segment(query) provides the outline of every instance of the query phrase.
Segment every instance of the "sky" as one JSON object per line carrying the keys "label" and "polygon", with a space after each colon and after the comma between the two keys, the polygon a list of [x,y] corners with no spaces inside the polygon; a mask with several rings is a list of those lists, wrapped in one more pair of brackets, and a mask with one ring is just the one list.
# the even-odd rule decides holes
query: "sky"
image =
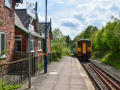
{"label": "sky", "polygon": [[[65,35],[69,35],[71,38],[72,39],[84,30],[88,25],[92,25],[96,26],[100,29],[103,27],[101,26],[105,26],[107,22],[111,20],[111,16],[118,17],[119,19],[120,15],[120,0],[48,0],[48,21],[49,21],[51,17],[52,21],[52,25],[53,31],[55,28],[59,28],[62,32]],[[42,22],[45,20],[45,0],[27,0],[23,0],[23,4],[21,4],[16,8],[26,8],[26,2],[36,3],[35,2],[37,1],[38,3],[38,9],[39,21]]]}

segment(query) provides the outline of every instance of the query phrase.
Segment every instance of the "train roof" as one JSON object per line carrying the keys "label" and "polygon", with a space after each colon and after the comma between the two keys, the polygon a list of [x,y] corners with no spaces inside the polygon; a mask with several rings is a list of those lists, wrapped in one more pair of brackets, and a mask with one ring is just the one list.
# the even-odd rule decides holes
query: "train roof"
{"label": "train roof", "polygon": [[81,40],[77,40],[80,41],[91,41],[88,39],[79,39]]}

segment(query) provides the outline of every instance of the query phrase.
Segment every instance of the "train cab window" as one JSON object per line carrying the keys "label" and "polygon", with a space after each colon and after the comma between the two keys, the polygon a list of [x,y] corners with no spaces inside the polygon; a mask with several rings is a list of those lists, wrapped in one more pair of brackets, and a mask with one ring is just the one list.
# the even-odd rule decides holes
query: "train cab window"
{"label": "train cab window", "polygon": [[78,46],[80,49],[81,45],[81,42],[78,42]]}
{"label": "train cab window", "polygon": [[91,42],[88,42],[87,45],[89,48],[91,46]]}

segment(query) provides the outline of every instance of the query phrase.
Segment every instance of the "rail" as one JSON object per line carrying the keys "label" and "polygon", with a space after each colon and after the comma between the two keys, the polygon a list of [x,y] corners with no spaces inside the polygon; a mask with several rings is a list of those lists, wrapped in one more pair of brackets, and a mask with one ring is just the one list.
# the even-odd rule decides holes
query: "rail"
{"label": "rail", "polygon": [[105,73],[107,72],[105,72],[99,68],[97,67],[95,66],[97,65],[91,64],[90,65],[90,66],[100,77],[106,85],[110,90],[114,90],[115,89],[120,90],[120,84],[116,83],[116,80],[118,82],[114,77],[110,77],[112,76]]}

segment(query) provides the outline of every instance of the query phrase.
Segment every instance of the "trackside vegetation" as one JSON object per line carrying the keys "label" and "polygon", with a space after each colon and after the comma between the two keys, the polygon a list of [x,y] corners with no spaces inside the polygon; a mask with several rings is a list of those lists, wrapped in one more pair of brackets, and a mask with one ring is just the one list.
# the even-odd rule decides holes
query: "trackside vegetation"
{"label": "trackside vegetation", "polygon": [[110,21],[103,27],[99,30],[97,27],[93,26],[89,26],[82,32],[77,36],[74,38],[73,42],[75,42],[80,39],[90,39],[92,42],[93,50],[92,54],[92,58],[94,58],[101,61],[102,63],[106,63],[115,67],[116,68],[120,69],[120,19],[112,17],[111,21]]}
{"label": "trackside vegetation", "polygon": [[68,34],[68,36],[64,36],[60,30],[61,29],[55,29],[52,33],[52,37],[53,35],[52,40],[52,52],[54,53],[53,56],[54,60],[56,61],[60,60],[58,59],[61,58],[63,56],[67,56],[71,55],[71,40],[69,36]]}

